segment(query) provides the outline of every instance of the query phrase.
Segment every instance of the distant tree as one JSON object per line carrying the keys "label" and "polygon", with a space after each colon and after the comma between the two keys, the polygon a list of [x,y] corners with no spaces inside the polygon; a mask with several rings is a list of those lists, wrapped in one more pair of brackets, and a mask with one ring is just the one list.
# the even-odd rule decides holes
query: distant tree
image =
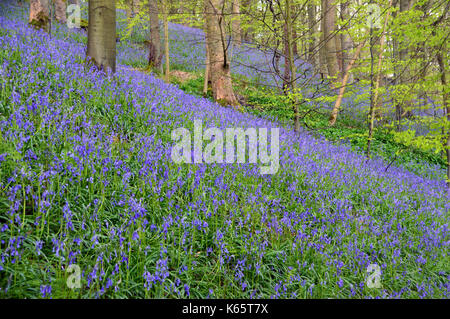
{"label": "distant tree", "polygon": [[88,10],[89,17],[88,32],[87,55],[91,62],[100,69],[106,72],[115,72],[116,68],[116,12],[115,1],[105,0],[90,0]]}

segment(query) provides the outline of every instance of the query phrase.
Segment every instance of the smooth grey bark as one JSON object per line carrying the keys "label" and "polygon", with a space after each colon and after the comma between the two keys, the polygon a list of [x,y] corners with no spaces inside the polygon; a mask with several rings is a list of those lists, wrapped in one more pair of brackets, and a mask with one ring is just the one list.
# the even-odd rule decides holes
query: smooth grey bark
{"label": "smooth grey bark", "polygon": [[[348,28],[345,25],[343,28],[343,33],[342,33],[340,38],[341,42],[342,56],[342,69],[344,73],[346,71],[350,61],[350,57],[349,53],[351,50],[353,46],[353,44],[349,35],[347,31]],[[349,18],[349,13],[348,2],[345,2],[341,4],[341,19],[345,20]],[[350,83],[353,82],[353,75],[350,73],[348,77],[348,80]]]}
{"label": "smooth grey bark", "polygon": [[319,66],[318,65],[318,61],[317,60],[318,54],[316,49],[317,43],[316,39],[316,35],[318,31],[318,24],[316,21],[316,5],[315,5],[309,1],[307,7],[308,24],[309,32],[308,58],[309,63],[315,67]]}
{"label": "smooth grey bark", "polygon": [[241,44],[241,32],[240,11],[240,0],[232,0],[232,18],[233,16],[232,25],[232,36],[234,44],[238,46]]}
{"label": "smooth grey bark", "polygon": [[116,15],[115,0],[89,0],[89,14],[88,37],[87,51],[87,55],[91,62],[99,68],[107,73],[111,72],[114,73],[116,69]]}
{"label": "smooth grey bark", "polygon": [[66,12],[67,8],[66,1],[64,0],[54,0],[55,16],[56,20],[60,23],[65,24],[67,20],[67,17]]}
{"label": "smooth grey bark", "polygon": [[323,20],[323,30],[325,46],[327,68],[329,77],[333,77],[337,75],[339,71],[338,58],[337,60],[336,35],[335,31],[336,27],[336,16],[337,10],[333,0],[322,0]]}
{"label": "smooth grey bark", "polygon": [[159,12],[157,0],[148,0],[149,8],[149,17],[150,21],[149,25],[150,29],[149,50],[149,59],[148,57],[149,66],[158,69],[160,69],[162,65],[162,57],[161,42],[159,20]]}
{"label": "smooth grey bark", "polygon": [[[294,114],[294,130],[298,133],[300,130],[299,114],[298,105],[298,101],[297,96],[295,91],[296,87],[296,69],[294,61],[294,45],[293,28],[292,5],[291,0],[286,0],[286,29],[288,53],[289,69],[290,73],[289,86],[293,95],[292,103]],[[287,66],[284,67],[287,68]]]}
{"label": "smooth grey bark", "polygon": [[319,52],[319,64],[320,72],[323,78],[327,78],[328,74],[327,59],[326,60],[327,55],[325,43],[325,29],[324,25],[325,17],[324,19],[325,12],[325,8],[326,2],[323,0],[321,1],[320,20],[320,29]]}

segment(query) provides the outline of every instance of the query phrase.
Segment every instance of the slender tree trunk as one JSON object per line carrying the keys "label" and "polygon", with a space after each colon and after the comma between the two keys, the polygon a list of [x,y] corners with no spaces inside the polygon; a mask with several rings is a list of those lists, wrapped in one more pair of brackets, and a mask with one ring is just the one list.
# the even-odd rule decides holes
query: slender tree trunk
{"label": "slender tree trunk", "polygon": [[65,24],[67,20],[66,11],[67,9],[66,0],[54,0],[55,10],[55,16],[57,21],[62,24]]}
{"label": "slender tree trunk", "polygon": [[110,71],[114,73],[116,68],[116,14],[115,1],[105,0],[89,0],[89,19],[88,32],[87,55],[94,64],[100,69],[106,72]]}
{"label": "slender tree trunk", "polygon": [[290,71],[290,75],[289,86],[293,95],[293,99],[294,123],[294,128],[296,132],[300,131],[299,115],[298,104],[298,99],[295,91],[296,87],[296,69],[294,61],[294,54],[293,23],[292,14],[291,9],[292,11],[292,5],[291,0],[286,0],[286,22],[288,50],[288,58],[289,62],[288,64]]}
{"label": "slender tree trunk", "polygon": [[[241,40],[248,42],[253,42],[254,38],[254,28],[250,25],[251,26],[247,26],[245,31],[243,31],[243,33],[241,37]],[[251,9],[252,0],[240,0],[241,5],[240,12],[244,14],[251,12],[252,12]]]}
{"label": "slender tree trunk", "polygon": [[168,11],[167,13],[168,7],[166,1],[167,0],[162,0],[163,4],[164,24],[164,38],[165,48],[164,52],[165,56],[165,80],[168,84],[170,81],[170,66],[169,45],[169,39],[168,18]]}
{"label": "slender tree trunk", "polygon": [[205,32],[204,31],[205,36],[205,40],[206,58],[204,79],[203,96],[206,97],[207,95],[209,84],[211,81],[210,62],[209,52],[209,48],[207,34],[207,27],[206,18],[205,20],[205,24],[204,28]]}
{"label": "slender tree trunk", "polygon": [[339,94],[337,99],[330,116],[329,121],[329,125],[332,126],[335,124],[339,111],[340,107],[345,91],[346,86],[348,82],[349,76],[350,71],[357,59],[359,55],[361,50],[365,43],[365,40],[358,45],[352,59],[348,65],[344,76],[342,80],[341,86],[339,90]]}
{"label": "slender tree trunk", "polygon": [[[448,76],[449,61],[448,50],[445,49],[446,45],[440,48],[436,48],[436,59],[438,63],[439,68],[439,72],[442,88],[442,102],[444,110],[446,114],[447,126],[447,138],[444,144],[444,148],[446,152],[447,162],[447,186],[449,194],[450,192],[450,92],[448,80],[447,76]],[[433,36],[436,36],[436,30],[440,30],[435,27],[442,21],[448,21],[448,13],[449,5],[447,4],[441,17],[434,23],[432,33]],[[445,125],[442,130],[445,135]]]}
{"label": "slender tree trunk", "polygon": [[338,67],[338,75],[340,76],[340,80],[342,79],[344,71],[343,68],[343,64],[342,45],[342,34],[338,33],[340,34],[336,34],[334,40],[335,38],[336,54],[337,61]]}
{"label": "slender tree trunk", "polygon": [[[387,26],[388,21],[390,14],[390,10],[386,15],[381,36],[380,43],[378,62],[376,73],[375,89],[371,93],[371,101],[369,117],[369,124],[368,128],[369,128],[367,144],[367,158],[370,158],[371,144],[373,137],[374,124],[375,116],[376,109],[378,105],[378,97],[380,81],[381,74],[381,70],[384,48],[385,37],[385,33]],[[390,7],[393,1],[391,0],[388,7]]]}
{"label": "slender tree trunk", "polygon": [[[342,71],[345,72],[350,61],[350,57],[349,53],[353,47],[353,44],[351,39],[348,33],[348,26],[344,26],[342,30],[343,32],[341,35],[342,60]],[[341,4],[341,19],[346,20],[350,19],[349,18],[349,13],[348,2],[345,2]],[[348,82],[353,82],[353,74],[349,74]]]}
{"label": "slender tree trunk", "polygon": [[[404,85],[408,85],[409,82],[410,72],[408,65],[410,62],[408,57],[409,55],[408,45],[408,41],[405,34],[398,43],[399,48],[398,53],[398,59],[402,62],[402,66],[399,70],[398,77],[399,75],[399,84]],[[396,108],[398,109],[399,123],[399,127],[401,130],[400,123],[401,119],[406,115],[407,116],[411,113],[408,111],[405,112],[404,110],[409,108],[410,104],[411,104],[407,97],[403,98],[397,103]],[[400,4],[400,8],[399,12],[403,13],[409,10],[411,4],[410,0],[399,0]]]}
{"label": "slender tree trunk", "polygon": [[149,22],[150,30],[149,53],[149,67],[157,69],[161,69],[162,65],[162,56],[161,43],[159,21],[159,12],[158,7],[157,0],[148,0],[149,8],[149,14],[150,24]]}
{"label": "slender tree trunk", "polygon": [[317,43],[316,38],[317,31],[316,14],[316,6],[309,1],[307,5],[308,24],[309,32],[308,60],[309,62],[314,67],[318,67],[317,59],[318,53],[317,55],[316,48]]}
{"label": "slender tree trunk", "polygon": [[290,54],[290,47],[288,25],[288,20],[286,17],[283,30],[284,31],[283,42],[284,67],[283,84],[283,90],[285,94],[287,94],[290,88],[291,80],[291,68],[290,61],[291,63]]}
{"label": "slender tree trunk", "polygon": [[240,11],[240,0],[233,0],[232,5],[232,18],[233,16],[232,25],[232,35],[233,41],[235,45],[240,46],[241,44],[241,32]]}
{"label": "slender tree trunk", "polygon": [[337,76],[339,72],[339,68],[337,56],[336,39],[335,41],[336,33],[335,35],[336,23],[336,6],[337,5],[333,4],[334,0],[322,0],[322,7],[324,11],[323,27],[324,33],[326,56],[327,67],[329,76],[333,77]]}
{"label": "slender tree trunk", "polygon": [[39,28],[44,30],[48,32],[49,30],[49,22],[50,18],[49,13],[49,0],[30,0],[30,6],[29,23],[35,27],[35,28]]}
{"label": "slender tree trunk", "polygon": [[222,13],[223,11],[224,0],[205,0],[205,9],[207,25],[207,35],[209,51],[211,71],[212,87],[213,96],[216,101],[223,105],[230,105],[234,107],[238,107],[238,102],[233,91],[230,66],[227,55],[227,45],[226,36],[224,28],[224,18]]}
{"label": "slender tree trunk", "polygon": [[326,4],[326,0],[322,0],[321,2],[320,19],[320,25],[321,33],[320,38],[319,55],[320,73],[322,74],[323,78],[328,78],[327,54],[325,32],[325,16]]}
{"label": "slender tree trunk", "polygon": [[[446,112],[447,122],[450,123],[450,94],[449,85],[447,81],[447,73],[445,64],[445,60],[442,52],[438,52],[436,56],[438,62],[442,87],[442,91],[443,105]],[[447,138],[446,145],[444,145],[446,149],[447,163],[447,185],[450,190],[450,124],[449,129],[447,133]],[[448,64],[448,58],[447,61]]]}

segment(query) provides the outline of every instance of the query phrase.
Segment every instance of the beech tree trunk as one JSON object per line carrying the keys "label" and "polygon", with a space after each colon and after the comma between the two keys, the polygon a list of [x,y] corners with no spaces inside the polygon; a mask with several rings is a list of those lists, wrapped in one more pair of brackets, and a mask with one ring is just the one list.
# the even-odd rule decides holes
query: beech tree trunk
{"label": "beech tree trunk", "polygon": [[[367,158],[370,158],[371,149],[371,145],[373,137],[374,126],[375,114],[378,107],[378,101],[380,81],[382,69],[382,62],[384,50],[385,34],[387,27],[390,11],[386,15],[380,40],[380,44],[378,60],[377,68],[376,73],[375,88],[371,92],[371,101],[369,114],[369,118],[367,148]],[[392,3],[392,0],[390,0],[389,7]],[[373,82],[373,76],[372,79]]]}
{"label": "beech tree trunk", "polygon": [[[290,79],[289,80],[289,87],[291,91],[294,95],[292,100],[292,104],[294,113],[294,129],[297,133],[300,131],[299,113],[298,106],[298,99],[295,91],[296,87],[296,70],[294,58],[294,43],[293,30],[292,5],[291,0],[286,0],[286,24],[285,24],[287,39],[288,62]],[[287,68],[287,65],[284,67]]]}
{"label": "beech tree trunk", "polygon": [[[437,55],[438,64],[439,64],[441,82],[442,86],[442,93],[444,109],[445,109],[447,117],[447,122],[450,123],[450,94],[448,89],[448,85],[446,75],[447,71],[444,63],[445,63],[443,55],[440,51]],[[450,129],[447,133],[447,139],[445,147],[446,148],[447,164],[447,185],[450,190]]]}
{"label": "beech tree trunk", "polygon": [[110,72],[114,73],[116,69],[116,12],[115,1],[107,0],[89,0],[89,11],[88,39],[87,48],[87,55],[91,62],[99,68],[107,73]]}
{"label": "beech tree trunk", "polygon": [[[347,70],[348,64],[349,66],[350,57],[349,53],[352,48],[353,45],[349,35],[347,31],[348,28],[345,25],[343,28],[343,33],[342,33],[340,38],[341,42],[342,56],[342,69],[343,73]],[[347,19],[349,18],[349,14],[348,3],[342,3],[341,6],[341,18],[343,19]],[[348,82],[353,82],[353,75],[350,73],[348,77]]]}
{"label": "beech tree trunk", "polygon": [[342,79],[343,73],[343,60],[342,49],[341,34],[336,34],[334,38],[335,42],[336,50],[336,55],[338,67],[338,74],[340,77],[340,79]]}
{"label": "beech tree trunk", "polygon": [[336,26],[336,6],[333,2],[333,0],[322,0],[323,20],[323,29],[326,55],[326,59],[328,74],[331,77],[338,75],[339,69],[337,56],[336,39],[335,41],[336,36],[335,32]]}
{"label": "beech tree trunk", "polygon": [[318,67],[317,59],[317,55],[318,57],[316,45],[317,47],[316,35],[318,30],[316,20],[316,6],[310,2],[309,1],[307,6],[308,18],[309,37],[308,56],[308,60],[310,64],[314,67]]}
{"label": "beech tree trunk", "polygon": [[49,19],[50,21],[49,12],[49,1],[47,0],[30,0],[30,8],[29,23],[35,27],[35,28],[39,28],[44,30],[48,32],[49,28]]}
{"label": "beech tree trunk", "polygon": [[[248,42],[253,42],[254,38],[254,30],[255,29],[250,26],[246,26],[245,30],[241,30],[242,34],[241,36],[241,40]],[[251,6],[252,0],[240,0],[241,4],[240,12],[244,14],[244,15],[249,13],[250,11],[251,13]]]}
{"label": "beech tree trunk", "polygon": [[290,87],[291,79],[290,51],[289,48],[290,43],[289,42],[289,37],[288,24],[287,17],[284,24],[283,33],[284,33],[283,40],[283,47],[284,65],[283,86],[283,90],[285,94],[287,94]]}
{"label": "beech tree trunk", "polygon": [[170,64],[169,45],[169,38],[168,17],[168,11],[167,13],[168,7],[166,1],[167,0],[162,0],[162,4],[164,21],[164,45],[165,65],[165,80],[168,84],[170,81]]}
{"label": "beech tree trunk", "polygon": [[209,84],[211,81],[210,62],[209,53],[209,49],[207,35],[207,27],[206,18],[205,20],[205,24],[204,28],[205,40],[206,58],[204,79],[203,96],[206,97],[207,95]]}
{"label": "beech tree trunk", "polygon": [[162,61],[161,41],[160,34],[159,20],[158,13],[159,13],[158,8],[157,0],[149,0],[149,8],[150,30],[149,53],[149,66],[158,69],[160,69],[162,65],[161,61]]}
{"label": "beech tree trunk", "polygon": [[67,0],[54,0],[55,13],[55,17],[58,22],[64,24],[65,24],[67,20],[66,13],[67,8],[66,1]]}
{"label": "beech tree trunk", "polygon": [[327,78],[328,76],[327,58],[327,54],[325,42],[326,42],[324,26],[325,16],[325,11],[326,1],[322,0],[321,4],[320,17],[320,33],[319,54],[319,60],[320,72],[323,78]]}
{"label": "beech tree trunk", "polygon": [[[399,84],[407,85],[409,81],[410,74],[408,65],[410,62],[408,58],[409,53],[407,48],[408,42],[405,35],[398,43],[398,59],[402,62],[402,66],[399,68],[398,72],[399,80]],[[397,114],[399,123],[398,126],[399,130],[401,130],[401,126],[400,123],[403,117],[409,115],[404,110],[409,108],[410,102],[406,99],[401,99],[396,105]],[[410,8],[411,4],[410,0],[399,0],[400,8],[399,12],[402,13],[408,11]]]}
{"label": "beech tree trunk", "polygon": [[238,106],[238,102],[233,91],[232,85],[230,65],[227,55],[227,41],[224,26],[225,21],[222,12],[224,0],[205,0],[205,8],[207,28],[207,36],[209,52],[212,85],[212,90],[214,98],[217,102],[223,105],[230,105],[234,107]]}
{"label": "beech tree trunk", "polygon": [[240,18],[240,0],[233,0],[232,5],[232,18],[233,16],[232,25],[232,37],[235,45],[240,46],[241,42],[241,28],[240,23],[241,25]]}

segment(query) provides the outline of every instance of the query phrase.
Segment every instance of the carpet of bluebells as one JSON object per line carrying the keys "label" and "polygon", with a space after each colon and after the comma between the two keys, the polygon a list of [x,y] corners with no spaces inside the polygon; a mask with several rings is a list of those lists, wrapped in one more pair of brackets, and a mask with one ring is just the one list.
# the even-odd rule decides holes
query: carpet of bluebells
{"label": "carpet of bluebells", "polygon": [[[175,164],[171,159],[171,130],[184,126],[193,132],[193,119],[202,119],[204,127],[277,127],[277,123],[222,107],[208,100],[192,96],[152,76],[133,70],[122,63],[127,51],[119,51],[117,75],[107,76],[84,65],[85,47],[72,37],[45,34],[28,27],[24,19],[14,19],[13,6],[0,6],[0,296],[36,298],[189,298],[446,298],[450,297],[449,220],[450,201],[442,180],[428,179],[393,165],[386,171],[387,164],[379,159],[368,160],[345,147],[280,127],[280,169],[276,175],[260,175],[258,164]],[[366,283],[370,263],[381,267],[381,288],[369,288]],[[79,265],[81,272],[81,288],[69,289],[67,267],[72,264]]]}

